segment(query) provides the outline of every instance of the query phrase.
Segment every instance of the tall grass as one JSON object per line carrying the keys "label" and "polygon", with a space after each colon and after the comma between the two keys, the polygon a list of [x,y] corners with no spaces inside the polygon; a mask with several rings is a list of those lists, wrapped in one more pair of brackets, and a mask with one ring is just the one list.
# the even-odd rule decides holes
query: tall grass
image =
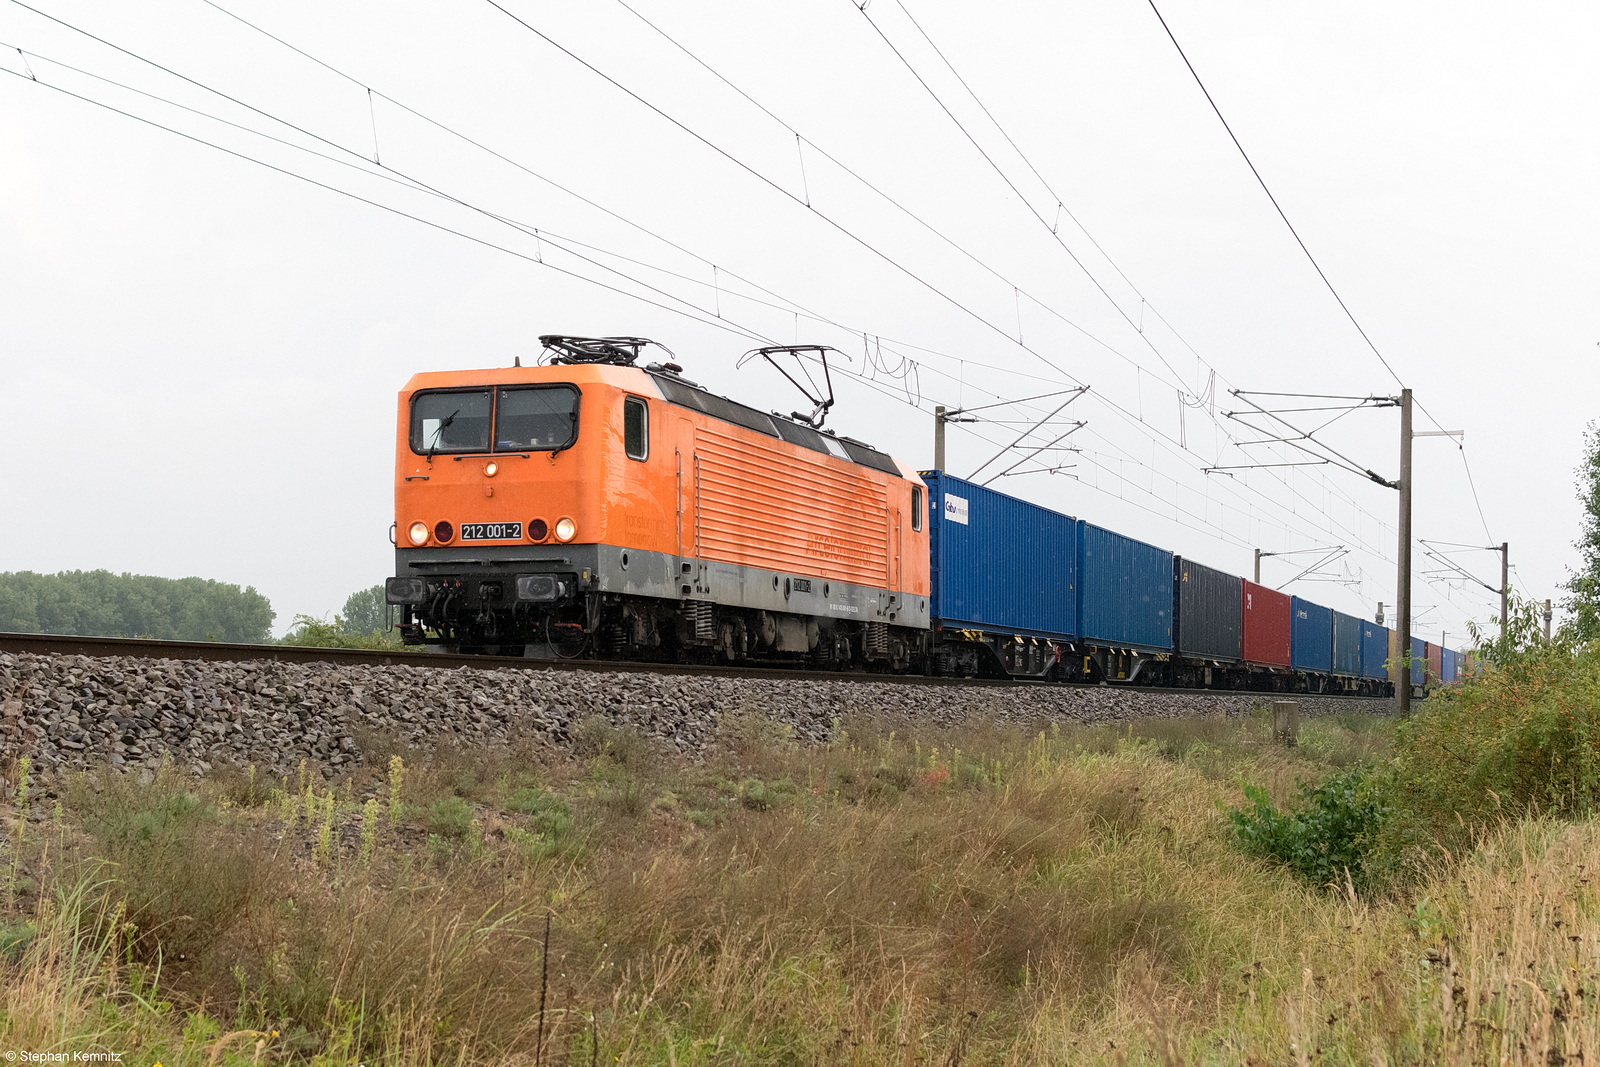
{"label": "tall grass", "polygon": [[24,1049],[137,1048],[166,1065],[255,1062],[733,1064],[1371,1063],[1380,1049],[1394,1062],[1551,1063],[1588,1042],[1594,947],[1600,945],[1583,864],[1600,839],[1589,823],[1509,822],[1479,850],[1391,900],[1332,893],[1236,848],[1226,815],[1247,778],[1288,803],[1297,784],[1387,753],[1393,725],[1362,717],[1308,721],[1298,750],[1274,746],[1261,716],[1021,733],[991,725],[890,735],[868,720],[846,724],[830,747],[802,747],[757,719],[736,724],[722,753],[696,764],[657,750],[636,734],[593,723],[576,732],[575,754],[450,752],[380,761],[335,784],[306,773],[278,783],[88,775],[69,784],[60,837],[23,843],[41,889],[17,898],[8,928],[38,931],[7,956],[1,1037]]}

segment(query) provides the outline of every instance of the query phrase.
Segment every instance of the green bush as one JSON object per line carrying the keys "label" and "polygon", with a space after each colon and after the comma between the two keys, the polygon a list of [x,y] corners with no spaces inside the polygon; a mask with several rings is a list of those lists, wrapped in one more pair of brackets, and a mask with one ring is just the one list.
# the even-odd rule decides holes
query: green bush
{"label": "green bush", "polygon": [[1278,859],[1317,886],[1343,885],[1347,878],[1359,889],[1367,883],[1370,856],[1379,842],[1379,832],[1389,811],[1383,800],[1383,789],[1361,768],[1337,773],[1318,785],[1300,784],[1300,807],[1293,811],[1280,811],[1263,788],[1251,785],[1243,787],[1252,807],[1230,810],[1229,814],[1238,840],[1248,851]]}
{"label": "green bush", "polygon": [[766,782],[758,778],[748,778],[738,786],[739,801],[744,807],[758,811],[767,811],[792,799],[796,791],[794,783],[788,779]]}
{"label": "green bush", "polygon": [[336,615],[331,622],[301,614],[296,616],[290,631],[279,642],[283,644],[306,647],[387,650],[401,649],[402,643],[398,632],[390,630],[363,632],[352,631],[342,617]]}
{"label": "green bush", "polygon": [[1379,858],[1390,872],[1423,870],[1440,856],[1462,856],[1487,832],[1509,820],[1538,816],[1577,820],[1600,812],[1600,642],[1576,647],[1513,634],[1506,641],[1481,647],[1479,667],[1461,682],[1438,689],[1396,732],[1393,758],[1366,771],[1343,772],[1316,788],[1303,787],[1298,811],[1280,812],[1261,789],[1246,788],[1251,807],[1229,813],[1240,843],[1254,852],[1277,857],[1315,882],[1341,881],[1346,865],[1357,885],[1372,881]]}
{"label": "green bush", "polygon": [[0,924],[0,958],[14,964],[19,961],[37,935],[37,927],[34,923],[26,921],[11,921]]}
{"label": "green bush", "polygon": [[383,585],[379,584],[351,593],[347,598],[342,610],[330,620],[297,613],[291,628],[279,643],[306,647],[388,650],[403,648],[400,632],[390,627],[389,611]]}
{"label": "green bush", "polygon": [[1393,803],[1402,812],[1396,828],[1410,844],[1437,842],[1453,849],[1503,818],[1537,814],[1577,818],[1600,810],[1600,642],[1581,647],[1542,646],[1490,660],[1467,683],[1447,688],[1429,700],[1399,732],[1393,766]]}
{"label": "green bush", "polygon": [[428,828],[431,834],[447,841],[465,839],[469,834],[474,814],[469,803],[459,796],[449,796],[433,803],[429,808],[428,819]]}
{"label": "green bush", "polygon": [[582,837],[574,832],[575,821],[572,809],[564,799],[548,790],[535,788],[519,788],[512,793],[508,806],[512,810],[530,817],[531,831],[512,826],[506,829],[506,836],[530,859],[556,859],[574,862],[583,855]]}
{"label": "green bush", "polygon": [[531,817],[532,830],[553,839],[564,838],[571,830],[573,823],[573,815],[570,805],[559,796],[546,790],[531,788],[519,788],[511,795],[509,807],[513,810]]}

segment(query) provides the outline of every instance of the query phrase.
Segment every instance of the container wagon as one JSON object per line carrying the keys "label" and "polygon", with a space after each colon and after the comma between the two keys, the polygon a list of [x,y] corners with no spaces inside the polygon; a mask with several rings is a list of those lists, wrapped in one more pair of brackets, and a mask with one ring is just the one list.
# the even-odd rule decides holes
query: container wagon
{"label": "container wagon", "polygon": [[1362,619],[1334,610],[1332,614],[1332,673],[1342,679],[1339,687],[1349,689],[1358,688],[1358,680],[1361,674],[1362,638]]}
{"label": "container wagon", "polygon": [[929,490],[932,624],[937,638],[936,671],[948,675],[1003,675],[1038,678],[1059,673],[1063,650],[1071,647],[1078,633],[1077,564],[1077,522],[1073,518],[936,470],[920,473]]}
{"label": "container wagon", "polygon": [[1291,621],[1291,596],[1241,578],[1242,610],[1242,657],[1246,664],[1253,668],[1284,672],[1290,667]]}
{"label": "container wagon", "polygon": [[1132,682],[1146,672],[1150,664],[1172,653],[1173,561],[1172,553],[1081,520],[1078,524],[1078,614],[1083,673],[1109,680]]}
{"label": "container wagon", "polygon": [[1300,676],[1296,680],[1297,688],[1320,692],[1332,668],[1332,640],[1333,622],[1331,610],[1298,597],[1292,597],[1291,642],[1291,665]]}
{"label": "container wagon", "polygon": [[[1179,666],[1180,676],[1208,670],[1213,666],[1237,665],[1241,659],[1243,605],[1240,578],[1181,557],[1174,557],[1173,568],[1174,597],[1173,620],[1174,648],[1180,656],[1208,663]],[[1178,678],[1179,684],[1205,684],[1202,679],[1190,680]]]}
{"label": "container wagon", "polygon": [[1439,683],[1442,678],[1442,669],[1441,646],[1430,642],[1426,642],[1426,686],[1431,687]]}
{"label": "container wagon", "polygon": [[1388,695],[1392,690],[1389,665],[1391,642],[1391,630],[1375,622],[1362,621],[1362,652],[1361,675],[1366,685],[1365,691],[1372,695]]}
{"label": "container wagon", "polygon": [[1409,677],[1413,690],[1420,693],[1425,687],[1427,683],[1426,671],[1427,665],[1427,643],[1420,638],[1412,637],[1411,643]]}
{"label": "container wagon", "polygon": [[1445,684],[1450,684],[1456,682],[1458,678],[1459,655],[1455,650],[1444,648],[1441,652],[1441,664],[1440,681]]}

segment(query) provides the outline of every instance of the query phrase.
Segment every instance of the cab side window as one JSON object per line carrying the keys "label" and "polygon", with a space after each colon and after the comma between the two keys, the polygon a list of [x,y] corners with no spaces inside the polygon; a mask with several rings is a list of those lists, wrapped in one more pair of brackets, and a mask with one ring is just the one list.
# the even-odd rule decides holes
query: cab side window
{"label": "cab side window", "polygon": [[924,508],[923,488],[919,486],[912,486],[912,500],[911,504],[912,526],[914,531],[922,531],[924,520],[923,516]]}
{"label": "cab side window", "polygon": [[624,438],[625,452],[629,459],[642,461],[647,459],[649,450],[648,418],[648,406],[642,398],[629,397],[625,399],[624,416]]}

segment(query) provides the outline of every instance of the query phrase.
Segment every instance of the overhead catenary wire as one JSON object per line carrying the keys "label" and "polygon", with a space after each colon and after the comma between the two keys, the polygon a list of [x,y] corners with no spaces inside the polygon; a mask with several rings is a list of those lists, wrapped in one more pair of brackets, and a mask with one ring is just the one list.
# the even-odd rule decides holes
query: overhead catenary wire
{"label": "overhead catenary wire", "polygon": [[[1364,328],[1303,240],[1237,136],[1154,0],[1146,1],[1216,116],[1278,215],[1317,274],[1363,341],[1398,384],[1404,388],[1404,381]],[[1467,478],[1485,533],[1493,540],[1478,496],[1463,444],[1458,446]],[[1436,428],[1443,431],[1443,426],[1422,403],[1414,401]]]}
{"label": "overhead catenary wire", "polygon": [[[541,235],[539,231],[523,224],[517,223],[497,214],[478,208],[448,194],[421,183],[415,182],[410,179],[404,179],[400,176],[395,175],[390,167],[382,167],[383,170],[393,172],[389,174],[373,172],[357,164],[347,160],[342,160],[306,147],[302,145],[296,145],[281,138],[275,137],[262,131],[252,129],[231,121],[201,110],[183,105],[176,102],[152,93],[129,86],[124,83],[100,76],[71,65],[66,64],[53,60],[46,60],[61,66],[65,69],[71,70],[107,84],[130,91],[149,99],[165,104],[176,107],[191,114],[197,115],[220,122],[233,128],[238,130],[262,137],[272,142],[302,151],[321,159],[343,166],[349,167],[367,175],[396,183],[410,189],[427,192],[442,199],[448,200],[477,211],[482,214],[497,221],[504,222],[536,237],[542,237],[544,241],[558,247],[562,247],[558,241],[551,239],[557,236],[552,232],[547,230]],[[93,103],[102,106],[106,106],[111,110],[130,118],[145,122],[156,127],[188,138],[197,142],[220,150],[236,156],[256,162],[278,171],[298,177],[305,177],[294,172],[275,167],[260,160],[243,153],[238,153],[200,138],[198,138],[180,131],[174,130],[161,124],[127,112],[124,110],[113,107],[80,95],[65,90],[61,90],[86,102]],[[249,107],[256,113],[263,117],[271,119],[274,121],[281,121],[270,113],[262,109],[256,108],[235,100],[244,106]],[[359,154],[353,150],[319,137],[317,139],[323,142],[339,148],[356,156],[359,158]],[[757,339],[769,340],[771,339],[763,335],[742,331],[736,330],[733,332],[741,332],[741,335]],[[354,195],[356,194],[348,194],[348,191],[329,186],[324,183],[317,182],[313,179],[305,179],[311,181],[315,184],[321,185],[325,188],[330,188],[332,191],[344,193],[348,195]],[[377,204],[369,199],[355,195],[356,199],[390,210],[387,205]],[[416,221],[420,221],[434,225],[427,220],[418,218],[416,216],[403,212],[398,212],[401,214]],[[200,88],[212,91],[209,87],[192,79],[184,79]],[[135,53],[129,52],[127,49],[118,49],[133,58],[144,59]],[[479,241],[494,247],[505,249],[501,246],[496,245],[491,242],[485,242]],[[467,236],[447,227],[442,227],[453,233],[457,233],[462,236]],[[590,246],[584,245],[580,242],[571,242],[582,247],[590,247],[592,250],[594,246]],[[638,280],[626,275],[620,275],[631,281],[637,282]],[[586,262],[594,263],[596,261],[585,259]],[[596,264],[607,270],[603,264]],[[46,87],[55,88],[59,87],[46,85]],[[703,312],[707,309],[694,309]],[[150,65],[159,67],[158,63]],[[689,280],[699,282],[695,279],[687,279]],[[656,303],[655,306],[665,306]],[[639,264],[645,266],[651,266],[647,264]],[[230,96],[225,98],[233,100]],[[218,96],[226,96],[219,93]],[[41,56],[37,58],[46,58]],[[651,269],[660,269],[651,267]],[[468,238],[476,240],[476,238]],[[606,253],[614,255],[614,253]]]}
{"label": "overhead catenary wire", "polygon": [[[1136,328],[1142,339],[1170,370],[1172,366],[1143,330],[1142,322],[1137,325],[1111,296],[1060,237],[1055,225],[1046,221],[1025,195],[977,140],[899,48],[893,42],[866,10],[866,4],[854,4],[890,49],[986,162],[1024,204],[1039,223],[1048,228],[1052,236],[1107,298],[1128,323]],[[898,5],[915,27],[1024,162],[1054,196],[1054,191],[991,112],[902,3],[897,0]],[[1086,229],[1068,212],[1085,236],[1140,298],[1141,315],[1148,302],[1145,297]],[[1157,312],[1157,316],[1198,360],[1210,368],[1214,380],[1216,373],[1169,322]],[[1322,483],[1326,491],[1336,493],[1359,509],[1359,505],[1347,494],[1336,488],[1324,478]],[[1198,397],[1192,402],[1186,398],[1186,388],[1179,387],[1180,402],[1189,407],[1201,407]],[[1208,411],[1211,421],[1232,444],[1234,438],[1216,421],[1214,412]],[[1289,479],[1278,475],[1279,480],[1290,492],[1294,492]],[[1178,441],[1179,447],[1187,450],[1187,441]],[[1064,207],[1057,195],[1058,208]]]}
{"label": "overhead catenary wire", "polygon": [[[485,0],[489,5],[666,120],[791,200],[801,202],[793,193],[714,143],[541,31],[494,0]],[[1042,361],[1070,380],[1079,381],[1075,376],[1018,339],[1012,337],[1000,326],[962,304],[821,212],[813,205],[806,208],[858,243],[959,308],[992,330]],[[1135,415],[1113,404],[1128,419],[1144,424]]]}
{"label": "overhead catenary wire", "polygon": [[[461,200],[425,184],[419,183],[388,166],[379,164],[380,170],[374,171],[353,160],[340,158],[213,114],[39,53],[26,53],[20,48],[14,48],[21,55],[32,54],[35,58],[69,71],[145,98],[218,123],[363,174],[470,208],[531,235],[537,239],[568,252],[577,258],[635,282],[639,281],[582,254],[572,252],[572,248],[581,248],[651,270],[662,271],[692,284],[703,284],[698,280],[583,242],[548,229],[543,230],[507,217],[475,208]],[[787,306],[743,295],[743,298],[779,310],[790,310]],[[673,300],[682,300],[653,286],[649,289]],[[283,121],[265,111],[259,113],[276,121]],[[35,81],[40,80],[29,69],[29,79]],[[347,153],[354,151],[344,146],[337,146]],[[535,261],[543,264],[542,257],[536,254]],[[10,49],[14,47],[0,43],[0,47]],[[752,338],[758,335],[740,334]],[[209,142],[200,142],[213,147]]]}
{"label": "overhead catenary wire", "polygon": [[563,45],[495,0],[483,0],[486,4],[506,15],[509,19],[631,98],[774,191],[804,208],[849,240],[997,334],[1031,354],[1070,380],[1082,384],[1080,379],[1041,353],[1011,336],[1003,327],[962,302],[830,216],[782,185]]}
{"label": "overhead catenary wire", "polygon": [[1181,45],[1154,0],[1146,1],[1216,116],[1274,209],[1317,274],[1365,343],[1399,385],[1404,386],[1404,382],[1358,320],[1303,240],[1239,139]]}
{"label": "overhead catenary wire", "polygon": [[[1135,323],[1059,236],[1057,223],[1048,223],[987,151],[982,146],[910,61],[868,14],[865,5],[856,5],[884,41],[991,167],[1028,207],[1038,223],[1047,227],[1057,242],[1074,260],[1107,299],[1136,331],[1146,345],[1181,382],[1181,377],[1147,335],[1142,322],[1143,311],[1148,308],[1189,352],[1216,378],[1217,371],[1154,306],[1115,260],[1069,208],[1012,136],[901,0],[896,0],[897,6],[1055,202],[1058,213],[1064,212],[1099,254],[1139,299],[1141,322]],[[1203,397],[1191,394],[1186,385],[1179,385],[1180,400],[1187,407],[1204,407]],[[1213,424],[1223,429],[1211,414]]]}
{"label": "overhead catenary wire", "polygon": [[491,241],[282,167],[92,98],[8,69],[0,68],[2,72],[193,142],[290,177],[432,228],[545,267],[558,273],[594,284],[618,294],[642,301],[665,311],[686,316],[750,339],[767,340],[730,324],[721,324],[716,318],[700,315],[641,296],[563,268]]}
{"label": "overhead catenary wire", "polygon": [[[679,51],[739,96],[794,136],[853,180],[1012,290],[1015,296],[1024,297],[1095,344],[1138,369],[1143,366],[1119,348],[1088,330],[1076,321],[1016,282],[1007,275],[906,205],[803,133],[662,28],[624,0],[617,0],[618,4]],[[1175,384],[1183,384],[1180,376]]]}
{"label": "overhead catenary wire", "polygon": [[[357,150],[332,140],[253,105],[245,101],[181,73],[147,57],[116,44],[106,39],[47,13],[42,12],[20,0],[12,0],[12,2],[23,8],[84,36],[139,62],[146,64],[199,89],[217,96],[268,120],[282,125],[327,146],[364,161],[369,161],[378,166],[389,175],[393,175],[403,184],[418,191],[426,192],[451,201],[463,207],[495,220],[525,231],[531,234],[532,229],[507,218],[478,207],[401,172],[390,166],[381,164],[375,159],[370,160]],[[203,115],[216,121],[222,122],[234,128],[255,134],[283,145],[305,151],[313,151],[303,146],[298,146],[284,140],[258,130],[254,130],[214,115],[209,114],[165,98],[128,86],[123,83],[88,72],[67,64],[61,63],[64,68],[144,96],[198,115]],[[325,185],[291,171],[283,170],[244,154],[234,153],[230,150],[199,138],[191,137],[189,138],[217,149],[269,167],[282,173],[301,178],[337,192],[341,192],[377,206],[390,210],[396,210],[397,213],[429,225],[437,225],[424,219],[401,212],[389,207],[334,187]],[[113,107],[108,108],[128,117],[147,122],[152,125],[171,133],[187,137],[191,136],[182,132]],[[729,331],[751,339],[771,340],[763,335],[751,334],[741,329]],[[321,153],[311,152],[322,158],[338,163],[349,165],[348,161],[340,161]],[[69,94],[87,102],[109,107],[97,101],[68,92]],[[479,240],[446,227],[437,227],[473,240]],[[669,299],[681,300],[652,287],[645,286]],[[366,173],[378,177],[384,177],[360,167],[356,167]],[[493,242],[481,241],[481,243],[496,247]],[[301,54],[316,60],[298,49],[293,49]],[[655,305],[668,310],[675,310],[659,304]],[[542,264],[542,259],[535,257],[534,261]],[[595,263],[603,269],[612,270],[603,265]],[[704,312],[705,309],[696,308],[695,311]],[[711,318],[717,318],[713,311]],[[18,47],[19,54],[23,51]],[[36,77],[29,80],[37,81]],[[372,90],[368,89],[369,97]],[[545,233],[549,237],[549,230]],[[580,259],[587,258],[580,255]],[[286,47],[294,47],[286,44]],[[637,284],[646,285],[642,282]]]}
{"label": "overhead catenary wire", "polygon": [[862,15],[889,48],[950,119],[1007,186],[1048,231],[1058,244],[1096,288],[1146,343],[1174,377],[1181,381],[1181,376],[1160,351],[1082,261],[999,165],[939,96],[870,15],[867,5],[848,0]]}

